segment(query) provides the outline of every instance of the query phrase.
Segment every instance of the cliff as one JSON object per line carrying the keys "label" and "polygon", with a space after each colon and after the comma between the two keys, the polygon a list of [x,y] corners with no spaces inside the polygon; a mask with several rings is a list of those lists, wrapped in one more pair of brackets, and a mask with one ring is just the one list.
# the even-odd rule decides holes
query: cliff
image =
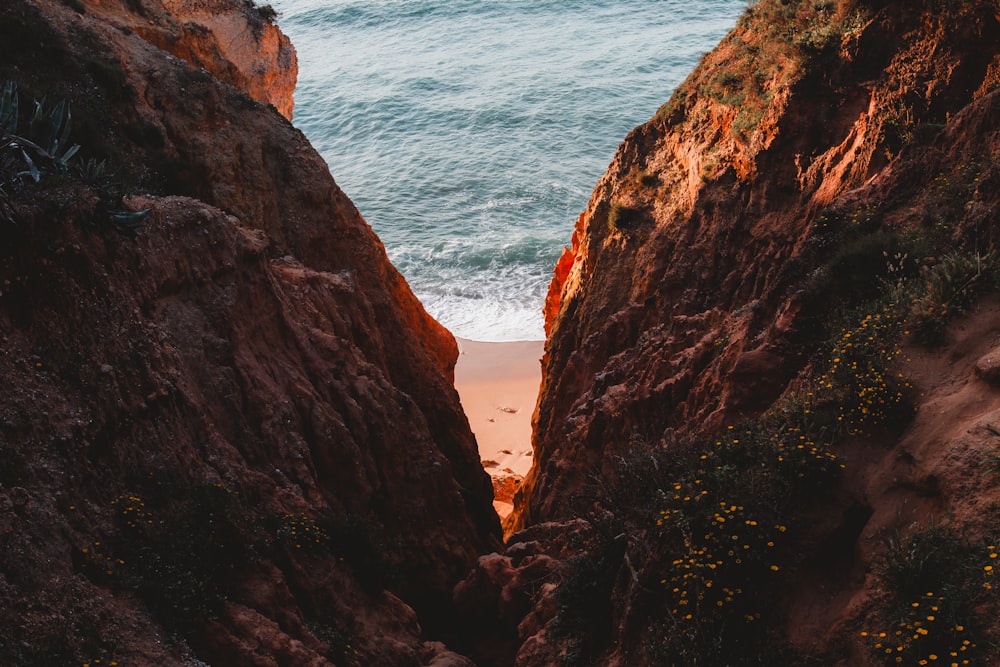
{"label": "cliff", "polygon": [[[480,599],[513,619],[488,641],[515,664],[874,664],[952,659],[958,664],[992,664],[997,602],[989,582],[997,536],[992,521],[1000,495],[991,472],[998,393],[975,364],[990,357],[999,323],[994,303],[977,296],[995,289],[1000,132],[1000,23],[995,2],[761,2],[750,5],[738,24],[649,122],[631,131],[597,186],[558,265],[546,305],[548,331],[542,388],[534,418],[535,463],[516,501],[507,551],[482,562],[459,596],[473,610]],[[961,582],[940,572],[963,572]]]}
{"label": "cliff", "polygon": [[275,14],[268,4],[259,7],[251,0],[134,0],[128,3],[117,0],[94,0],[78,6],[102,21],[122,31],[133,31],[151,44],[160,48],[248,94],[255,100],[271,104],[286,118],[291,119],[294,105],[293,95],[297,76],[297,61],[295,51],[290,41],[274,24]]}
{"label": "cliff", "polygon": [[[898,231],[915,222],[913,214],[930,205],[934,179],[974,163],[990,169],[995,146],[986,127],[997,83],[996,40],[998,25],[989,3],[966,3],[935,18],[931,9],[911,13],[890,2],[875,10],[856,3],[829,3],[825,11],[773,9],[761,2],[711,54],[652,121],[634,130],[621,147],[577,224],[570,261],[562,260],[551,289],[560,304],[551,319],[543,391],[537,414],[535,448],[544,463],[555,450],[599,464],[610,447],[625,447],[634,428],[656,439],[667,429],[679,434],[714,430],[775,401],[807,359],[798,353],[810,305],[805,299],[831,297],[804,293],[802,277],[828,259],[812,249],[823,212],[878,209],[870,225]],[[546,519],[571,511],[560,499],[574,492],[589,465],[575,466],[565,475],[542,464],[535,469],[527,515]],[[992,195],[979,187],[974,193],[979,206],[992,210]],[[821,38],[828,41],[822,48],[795,46]],[[791,19],[764,15],[767,11],[792,13]],[[961,231],[964,210],[949,225]],[[543,508],[545,502],[559,502],[559,512]],[[790,25],[766,28],[775,18]],[[781,46],[793,34],[795,43]]]}
{"label": "cliff", "polygon": [[[0,365],[5,381],[0,389],[0,602],[0,663],[21,665],[90,664],[390,665],[469,664],[440,643],[454,624],[450,588],[500,536],[491,487],[451,381],[458,349],[451,335],[424,312],[374,235],[300,132],[246,92],[272,90],[271,76],[291,73],[258,63],[290,58],[286,39],[241,3],[226,3],[232,12],[215,15],[223,3],[13,0],[0,6],[0,81],[16,82],[20,112],[3,119],[2,176],[0,204]],[[60,132],[64,118],[63,99],[72,113],[71,142],[82,147],[74,157]],[[230,32],[249,38],[240,49],[263,60],[226,55]],[[43,121],[33,123],[31,99],[42,99]],[[290,104],[261,95],[290,114]],[[10,110],[11,87],[0,105]]]}
{"label": "cliff", "polygon": [[0,80],[18,83],[0,89],[0,461],[0,662],[8,664],[470,665],[595,665],[775,665],[992,664],[1000,661],[995,586],[1000,498],[1000,261],[996,256],[1000,141],[1000,15],[993,1],[759,0],[651,120],[628,135],[582,214],[548,292],[543,385],[534,417],[535,465],[519,493],[502,550],[491,489],[452,383],[457,350],[453,337],[423,311],[372,232],[302,135],[286,121],[291,109],[266,90],[291,91],[280,62],[292,53],[264,10],[242,2],[11,0],[0,6]]}

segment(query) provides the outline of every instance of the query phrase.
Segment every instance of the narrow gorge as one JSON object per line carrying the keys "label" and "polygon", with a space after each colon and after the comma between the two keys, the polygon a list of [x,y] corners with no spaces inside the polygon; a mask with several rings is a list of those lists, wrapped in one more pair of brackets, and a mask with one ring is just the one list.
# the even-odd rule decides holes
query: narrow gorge
{"label": "narrow gorge", "polygon": [[0,370],[0,665],[508,666],[991,664],[1000,663],[1000,603],[995,592],[1000,518],[1000,9],[995,0],[757,0],[651,120],[628,134],[577,222],[549,289],[541,393],[532,419],[534,463],[503,526],[493,507],[493,490],[454,386],[457,343],[424,310],[368,225],[303,134],[291,124],[297,60],[271,9],[246,0],[5,0],[0,15]]}

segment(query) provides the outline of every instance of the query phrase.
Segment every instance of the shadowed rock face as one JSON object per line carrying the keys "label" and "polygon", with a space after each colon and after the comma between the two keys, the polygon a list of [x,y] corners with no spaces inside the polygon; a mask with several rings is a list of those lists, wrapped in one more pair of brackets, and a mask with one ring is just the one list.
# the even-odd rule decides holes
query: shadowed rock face
{"label": "shadowed rock face", "polygon": [[[15,664],[76,664],[100,658],[126,664],[324,664],[410,665],[464,660],[427,638],[449,638],[452,586],[500,535],[489,483],[451,381],[458,348],[450,334],[425,313],[373,234],[304,137],[272,109],[156,47],[161,41],[138,25],[163,35],[213,14],[216,4],[159,3],[11,1],[0,6],[0,78],[17,80],[24,106],[43,95],[70,103],[81,158],[107,158],[108,173],[88,186],[71,173],[13,193],[14,223],[0,226],[1,449],[0,598],[8,612],[0,623],[0,662]],[[108,211],[150,211],[134,234],[115,227]],[[216,52],[193,47],[210,72],[224,71],[239,59],[219,63]],[[260,49],[285,39],[265,24]],[[240,75],[266,89],[251,67]]]}

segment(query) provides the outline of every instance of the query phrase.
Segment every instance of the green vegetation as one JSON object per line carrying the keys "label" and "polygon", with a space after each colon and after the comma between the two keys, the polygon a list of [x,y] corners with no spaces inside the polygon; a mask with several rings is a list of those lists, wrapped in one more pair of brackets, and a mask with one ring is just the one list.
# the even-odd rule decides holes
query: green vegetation
{"label": "green vegetation", "polygon": [[891,159],[893,155],[898,154],[902,147],[913,141],[917,135],[917,125],[913,109],[901,100],[895,100],[890,107],[884,110],[881,141],[884,147],[887,159]]}
{"label": "green vegetation", "polygon": [[639,650],[656,664],[713,665],[758,665],[765,655],[792,665],[794,656],[774,654],[768,632],[771,590],[782,582],[797,558],[792,546],[804,526],[795,522],[803,507],[820,502],[839,477],[842,465],[828,447],[833,435],[812,419],[809,393],[786,401],[763,417],[728,429],[717,440],[672,443],[656,448],[639,439],[604,481],[600,494],[604,510],[594,523],[605,540],[564,564],[564,576],[558,591],[559,610],[553,626],[573,649],[571,664],[598,664],[603,639],[611,636],[611,593],[626,580],[634,580],[657,628],[642,630],[650,637]]}
{"label": "green vegetation", "polygon": [[984,631],[983,620],[979,607],[992,592],[994,571],[999,562],[995,538],[989,542],[974,542],[948,528],[933,526],[904,537],[894,537],[876,561],[874,568],[882,583],[885,595],[881,628],[860,632],[875,657],[888,665],[971,665],[976,664]]}
{"label": "green vegetation", "polygon": [[660,180],[658,175],[654,173],[650,173],[643,171],[639,171],[639,181],[644,187],[655,188],[660,185]]}
{"label": "green vegetation", "polygon": [[626,206],[618,202],[616,202],[611,205],[608,215],[607,222],[608,229],[613,232],[618,231],[625,231],[631,228],[641,220],[642,214],[641,209]]}
{"label": "green vegetation", "polygon": [[286,514],[281,517],[278,529],[275,534],[278,541],[288,547],[298,550],[314,550],[329,547],[331,540],[330,534],[324,529],[312,518],[300,513],[301,514]]}
{"label": "green vegetation", "polygon": [[940,173],[931,184],[927,205],[924,210],[922,223],[927,230],[942,239],[951,232],[954,221],[962,218],[965,206],[972,198],[980,183],[983,166],[977,161],[973,160],[948,173]]}
{"label": "green vegetation", "polygon": [[991,254],[953,252],[946,255],[939,262],[929,269],[912,291],[913,297],[908,318],[908,323],[914,337],[918,341],[929,346],[940,345],[944,340],[945,326],[952,317],[967,310],[979,295],[1000,287],[1000,278],[996,256]]}
{"label": "green vegetation", "polygon": [[975,195],[982,169],[979,162],[971,162],[948,174],[942,174],[935,179],[921,224],[904,232],[883,229],[881,212],[875,207],[863,206],[850,212],[824,211],[817,216],[809,242],[812,252],[827,257],[805,282],[804,287],[809,298],[839,305],[842,315],[835,316],[845,323],[838,327],[843,334],[855,326],[857,309],[880,310],[882,326],[892,319],[896,326],[881,332],[880,339],[888,344],[890,336],[903,334],[924,345],[931,346],[942,344],[946,324],[955,316],[967,310],[977,298],[1000,287],[1000,269],[995,253],[979,249],[979,229],[972,230],[973,237],[964,247],[955,237],[955,221],[961,219],[966,205]]}
{"label": "green vegetation", "polygon": [[[996,256],[979,249],[980,229],[957,230],[967,203],[975,197],[980,171],[978,163],[971,163],[935,180],[921,227],[902,233],[882,232],[877,211],[858,209],[851,216],[827,211],[818,216],[813,239],[817,248],[838,248],[810,280],[809,295],[832,294],[835,303],[849,305],[831,319],[842,323],[819,367],[824,369],[815,386],[817,414],[842,434],[865,432],[904,423],[914,412],[914,390],[902,372],[900,342],[903,338],[927,346],[943,344],[948,320],[970,308],[977,298],[1000,287]],[[873,566],[883,589],[875,617],[878,627],[860,632],[874,659],[888,665],[977,665],[981,647],[991,641],[981,620],[985,602],[992,593],[992,578],[997,556],[996,535],[975,542],[952,528],[934,526],[888,540]],[[982,463],[989,475],[995,459],[988,456]]]}
{"label": "green vegetation", "polygon": [[[963,295],[987,275],[982,256],[959,253],[922,274],[914,269],[904,276],[905,252],[886,257],[890,247],[905,240],[879,233],[862,237],[855,246],[835,255],[834,264],[841,269],[866,263],[853,257],[878,258],[884,268],[875,295],[836,317],[844,323],[826,346],[810,375],[767,414],[740,427],[731,427],[711,445],[674,446],[647,464],[629,464],[620,486],[627,488],[625,506],[657,502],[659,506],[649,571],[658,571],[666,622],[656,650],[666,664],[759,664],[773,639],[768,636],[768,598],[800,557],[794,547],[804,526],[795,523],[805,507],[819,502],[835,482],[842,466],[831,449],[842,439],[858,433],[873,433],[902,426],[914,415],[914,389],[901,371],[900,339],[930,301],[937,313],[969,300]],[[995,547],[968,543],[944,530],[936,529],[893,543],[877,565],[894,602],[886,622],[890,630],[868,633],[875,651],[884,651],[892,643],[892,658],[903,655],[905,664],[919,664],[930,656],[959,657],[958,665],[975,651],[974,606],[984,590],[989,590]],[[841,291],[840,300],[856,298],[854,285]],[[852,271],[832,273],[853,281]]]}
{"label": "green vegetation", "polygon": [[0,222],[11,224],[15,221],[12,200],[29,182],[38,183],[44,174],[63,173],[67,171],[70,159],[79,151],[79,145],[70,145],[71,115],[68,105],[63,100],[48,108],[44,99],[36,102],[26,127],[21,127],[19,95],[14,81],[8,81],[0,92]]}
{"label": "green vegetation", "polygon": [[[658,109],[654,119],[672,123],[686,121],[700,125],[722,126],[739,143],[753,151],[761,149],[778,131],[776,122],[793,88],[837,59],[842,49],[858,37],[871,20],[872,12],[868,4],[841,0],[757,0],[749,3],[734,29],[713,52],[704,58],[693,75],[675,91],[669,101]],[[727,171],[713,164],[703,171],[703,179],[708,180]],[[732,155],[722,155],[721,162],[730,163]]]}
{"label": "green vegetation", "polygon": [[[162,626],[196,641],[206,621],[219,617],[226,600],[239,596],[241,583],[262,559],[290,569],[289,584],[302,585],[296,578],[301,568],[292,563],[302,559],[318,559],[349,570],[368,591],[379,592],[389,584],[394,574],[386,559],[391,547],[377,537],[382,529],[374,521],[355,518],[314,517],[301,513],[270,514],[224,484],[182,480],[166,480],[151,476],[133,482],[137,491],[120,495],[110,502],[114,527],[95,533],[90,522],[81,520],[77,528],[92,535],[74,554],[81,573],[95,583],[135,595]],[[339,613],[330,601],[306,594],[302,603],[307,623],[330,645],[330,658],[335,661],[353,653],[353,640],[338,622]]]}
{"label": "green vegetation", "polygon": [[754,136],[780,92],[787,90],[799,79],[836,51],[845,40],[859,33],[868,20],[869,12],[861,4],[851,8],[838,6],[844,3],[792,0],[761,0],[749,4],[734,30],[711,56],[703,62],[697,75],[678,89],[670,100],[658,110],[657,117],[665,120],[674,116],[679,109],[694,104],[696,97],[708,98],[735,110],[730,130],[737,136],[748,139]]}
{"label": "green vegetation", "polygon": [[774,412],[739,427],[731,427],[709,446],[699,445],[687,451],[673,481],[658,489],[660,511],[656,523],[657,566],[671,632],[658,649],[667,661],[693,665],[736,664],[757,664],[767,645],[768,592],[784,575],[790,539],[800,527],[793,525],[794,510],[819,499],[837,477],[842,466],[830,450],[828,434],[812,431],[807,401],[790,401]]}
{"label": "green vegetation", "polygon": [[[833,254],[812,277],[806,289],[817,298],[829,299],[850,307],[873,300],[877,297],[887,276],[890,257],[898,263],[904,253],[903,241],[899,235],[883,231],[869,232],[858,226],[854,226],[840,235],[843,240],[831,240],[828,245],[837,247]],[[910,261],[901,268],[910,271],[915,269]],[[823,222],[825,226],[833,223]]]}
{"label": "green vegetation", "polygon": [[902,324],[896,304],[891,303],[875,304],[871,312],[856,316],[861,322],[850,328],[844,328],[837,334],[827,355],[827,368],[818,378],[816,393],[817,403],[821,406],[835,406],[830,416],[835,415],[836,423],[831,425],[850,434],[868,432],[878,428],[907,422],[914,412],[914,388],[898,368],[902,352],[898,345]]}
{"label": "green vegetation", "polygon": [[309,622],[308,627],[313,635],[329,647],[325,656],[335,664],[339,664],[342,659],[351,657],[357,654],[354,644],[355,641],[350,634],[333,625],[317,622]]}
{"label": "green vegetation", "polygon": [[617,566],[622,557],[623,545],[612,540],[605,539],[591,551],[572,557],[562,564],[560,585],[556,592],[557,613],[549,627],[554,636],[560,638],[567,650],[560,656],[559,665],[566,667],[594,664],[599,659],[601,650],[611,635],[611,609],[609,600],[617,574]]}
{"label": "green vegetation", "polygon": [[[620,620],[610,608],[625,587],[647,613],[626,635],[649,638],[631,646],[639,663],[701,665],[822,664],[780,649],[781,642],[770,634],[780,619],[773,616],[773,591],[791,588],[799,566],[818,557],[808,540],[816,538],[805,516],[831,499],[843,466],[834,452],[857,434],[892,440],[915,416],[916,390],[907,376],[903,341],[927,345],[941,343],[948,320],[972,306],[984,293],[1000,288],[996,255],[979,249],[980,230],[956,229],[968,202],[977,195],[979,163],[939,178],[929,198],[950,216],[903,229],[889,229],[878,205],[819,212],[803,250],[784,280],[808,302],[817,304],[816,331],[810,343],[809,361],[788,392],[764,416],[730,427],[714,440],[649,442],[640,435],[601,476],[592,492],[601,505],[591,521],[604,539],[565,564],[555,625],[569,651],[566,664],[598,664]],[[873,617],[881,629],[864,631],[875,658],[893,664],[975,664],[977,652],[991,640],[974,616],[991,587],[997,540],[976,543],[948,530],[936,528],[890,542],[874,566],[886,592]],[[984,475],[998,470],[995,456],[983,461]],[[717,358],[730,342],[724,333],[713,348]],[[618,206],[614,229],[627,209]]]}
{"label": "green vegetation", "polygon": [[165,626],[178,630],[193,631],[205,620],[216,617],[221,610],[222,603],[233,591],[238,581],[236,576],[251,556],[251,545],[257,537],[255,527],[244,518],[247,514],[239,495],[222,485],[161,485],[154,500],[149,501],[136,494],[122,495],[112,503],[116,511],[118,532],[79,549],[86,563],[85,572],[95,580],[134,591]]}
{"label": "green vegetation", "polygon": [[[983,474],[994,476],[1000,475],[1000,449],[984,457],[980,464],[983,469]],[[1000,430],[988,423],[984,428],[989,434],[995,438],[1000,439]]]}
{"label": "green vegetation", "polygon": [[[50,183],[65,182],[74,178],[98,191],[103,202],[92,221],[108,224],[120,232],[134,232],[144,223],[149,214],[149,210],[135,211],[122,210],[120,203],[125,190],[109,170],[107,161],[90,158],[84,161],[71,162],[80,149],[80,144],[70,144],[72,117],[69,105],[63,100],[48,108],[45,99],[35,101],[33,111],[24,125],[17,86],[13,81],[8,81],[0,92],[0,223],[12,224],[16,222],[14,202],[23,195],[29,186],[41,184],[44,176]],[[57,181],[51,176],[63,176]]]}

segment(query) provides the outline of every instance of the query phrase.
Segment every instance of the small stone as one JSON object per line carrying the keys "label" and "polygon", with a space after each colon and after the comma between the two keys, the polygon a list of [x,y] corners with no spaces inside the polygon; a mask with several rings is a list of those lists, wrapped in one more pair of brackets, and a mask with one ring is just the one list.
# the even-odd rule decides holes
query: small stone
{"label": "small stone", "polygon": [[108,374],[112,372],[113,370],[113,366],[109,365],[111,364],[101,364],[100,368],[100,372],[103,374]]}
{"label": "small stone", "polygon": [[975,373],[983,380],[991,384],[1000,384],[1000,347],[988,353],[979,359],[975,365]]}

